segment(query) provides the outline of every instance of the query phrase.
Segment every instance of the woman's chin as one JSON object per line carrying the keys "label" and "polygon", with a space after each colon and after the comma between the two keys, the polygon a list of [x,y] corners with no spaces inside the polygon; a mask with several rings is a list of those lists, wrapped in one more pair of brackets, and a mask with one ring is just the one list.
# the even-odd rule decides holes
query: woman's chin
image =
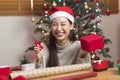
{"label": "woman's chin", "polygon": [[64,40],[64,37],[56,37],[56,39],[60,41]]}

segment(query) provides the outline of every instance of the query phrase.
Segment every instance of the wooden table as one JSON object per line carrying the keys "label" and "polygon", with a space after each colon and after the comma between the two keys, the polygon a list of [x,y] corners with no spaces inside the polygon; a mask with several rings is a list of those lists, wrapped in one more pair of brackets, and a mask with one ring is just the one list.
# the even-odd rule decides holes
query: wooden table
{"label": "wooden table", "polygon": [[[120,75],[118,75],[118,68],[109,68],[109,69],[105,71],[97,72],[97,76],[95,77],[94,77],[83,79],[81,80],[120,80]],[[75,75],[79,74],[84,73],[89,71],[77,71],[79,72],[75,72],[63,74],[56,75],[43,77],[34,79],[29,79],[32,80],[48,80],[56,78],[69,76],[74,75]]]}
{"label": "wooden table", "polygon": [[118,68],[109,68],[109,69],[105,71],[97,72],[97,76],[95,77],[90,78],[86,79],[82,79],[85,80],[120,80],[120,75],[118,75]]}

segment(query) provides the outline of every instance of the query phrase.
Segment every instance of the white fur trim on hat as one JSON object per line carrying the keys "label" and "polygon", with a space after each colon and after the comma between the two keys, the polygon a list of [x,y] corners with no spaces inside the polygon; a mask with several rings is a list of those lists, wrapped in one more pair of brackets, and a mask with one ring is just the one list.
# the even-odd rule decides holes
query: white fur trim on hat
{"label": "white fur trim on hat", "polygon": [[74,20],[74,17],[68,13],[63,11],[58,11],[56,12],[51,15],[50,16],[50,20],[52,20],[57,17],[61,17],[59,16],[63,17],[61,16],[68,18],[73,24]]}

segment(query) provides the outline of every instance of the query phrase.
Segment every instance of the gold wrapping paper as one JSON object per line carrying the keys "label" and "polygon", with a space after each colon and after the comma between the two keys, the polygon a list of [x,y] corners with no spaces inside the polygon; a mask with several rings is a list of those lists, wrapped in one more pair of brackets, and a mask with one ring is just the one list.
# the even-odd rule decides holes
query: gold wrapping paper
{"label": "gold wrapping paper", "polygon": [[21,71],[17,71],[10,74],[11,79],[12,79],[20,75],[24,76],[26,79],[39,78],[39,77],[52,75],[64,73],[75,71],[77,71],[89,69],[91,68],[91,63],[84,63],[80,64],[71,65],[63,66],[53,67],[43,68],[31,70]]}

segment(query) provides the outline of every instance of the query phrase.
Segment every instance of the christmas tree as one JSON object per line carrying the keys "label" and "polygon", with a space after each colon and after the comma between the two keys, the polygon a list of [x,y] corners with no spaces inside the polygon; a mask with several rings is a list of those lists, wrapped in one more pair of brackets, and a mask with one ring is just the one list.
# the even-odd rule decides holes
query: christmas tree
{"label": "christmas tree", "polygon": [[[40,18],[36,23],[37,27],[38,26],[35,31],[35,33],[39,32],[43,35],[40,39],[40,41],[47,42],[48,39],[49,41],[49,31],[50,25],[49,27],[50,23],[49,16],[49,11],[51,8],[51,6],[66,6],[64,5],[71,7],[73,9],[75,17],[75,22],[74,33],[77,41],[80,37],[85,36],[91,34],[97,34],[104,37],[104,44],[106,45],[110,43],[111,43],[110,39],[106,38],[104,34],[102,28],[101,30],[100,24],[102,21],[102,16],[108,16],[110,15],[109,6],[104,3],[99,2],[99,0],[42,0],[44,1],[43,8],[44,13],[43,14],[39,13],[34,13],[34,15],[36,15],[40,16]],[[91,56],[94,56],[93,59],[99,59],[99,56],[96,55],[102,54],[105,58],[110,57],[108,58],[112,57],[108,54],[107,53],[109,52],[109,48],[108,46],[104,46],[104,48],[94,52],[92,52]],[[33,16],[32,18],[32,22],[35,22],[35,18]],[[33,50],[33,47],[30,47],[29,50]],[[99,54],[96,54],[97,53]]]}

